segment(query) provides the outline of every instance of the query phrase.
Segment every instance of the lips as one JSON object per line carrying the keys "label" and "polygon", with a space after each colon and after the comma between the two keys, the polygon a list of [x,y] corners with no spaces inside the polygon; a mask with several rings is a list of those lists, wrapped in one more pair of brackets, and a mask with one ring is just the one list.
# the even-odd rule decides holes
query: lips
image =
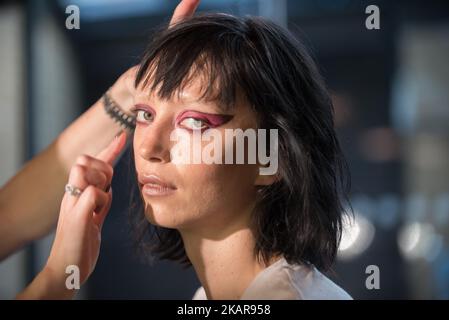
{"label": "lips", "polygon": [[144,174],[138,176],[138,180],[142,187],[142,193],[151,196],[156,196],[169,195],[176,191],[177,188],[172,183],[165,181],[160,177],[155,174]]}

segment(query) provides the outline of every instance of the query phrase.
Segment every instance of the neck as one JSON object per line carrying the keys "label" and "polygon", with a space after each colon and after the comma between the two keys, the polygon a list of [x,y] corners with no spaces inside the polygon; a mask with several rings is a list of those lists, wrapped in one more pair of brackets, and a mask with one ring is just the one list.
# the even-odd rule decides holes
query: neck
{"label": "neck", "polygon": [[234,228],[234,230],[229,230],[216,233],[214,237],[205,237],[198,230],[192,231],[184,231],[180,230],[186,252],[197,274],[199,279],[205,290],[208,299],[239,299],[255,277],[261,271],[267,266],[254,255],[255,238],[252,231],[248,228]]}

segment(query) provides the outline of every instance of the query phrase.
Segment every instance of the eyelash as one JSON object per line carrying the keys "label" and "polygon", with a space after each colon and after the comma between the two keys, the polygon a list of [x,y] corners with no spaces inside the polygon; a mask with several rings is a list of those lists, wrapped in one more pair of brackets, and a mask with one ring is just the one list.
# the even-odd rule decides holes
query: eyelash
{"label": "eyelash", "polygon": [[[131,110],[136,116],[136,122],[139,123],[147,123],[153,120],[154,116],[152,113],[147,110],[135,108]],[[199,130],[204,130],[210,128],[210,122],[205,119],[198,118],[194,117],[186,117],[182,119],[177,123],[181,123],[188,119],[192,119],[194,121],[201,121],[203,125],[201,128],[193,128],[182,126],[184,128],[188,130],[194,131]],[[151,120],[147,119],[139,119],[140,115],[141,116],[145,117],[145,114],[149,114],[151,116]],[[203,129],[203,126],[207,126],[205,127]]]}

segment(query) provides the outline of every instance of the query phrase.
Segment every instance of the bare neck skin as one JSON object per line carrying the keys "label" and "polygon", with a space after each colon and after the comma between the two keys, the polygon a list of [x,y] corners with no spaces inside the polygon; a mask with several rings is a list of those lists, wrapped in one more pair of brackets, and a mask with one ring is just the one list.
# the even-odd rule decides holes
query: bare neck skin
{"label": "bare neck skin", "polygon": [[262,261],[258,261],[254,253],[255,238],[252,231],[247,227],[243,227],[239,228],[235,226],[234,227],[215,232],[207,231],[207,235],[196,230],[179,230],[183,239],[186,252],[197,274],[200,281],[204,288],[208,299],[240,299],[244,292],[254,279],[258,273],[267,267]]}

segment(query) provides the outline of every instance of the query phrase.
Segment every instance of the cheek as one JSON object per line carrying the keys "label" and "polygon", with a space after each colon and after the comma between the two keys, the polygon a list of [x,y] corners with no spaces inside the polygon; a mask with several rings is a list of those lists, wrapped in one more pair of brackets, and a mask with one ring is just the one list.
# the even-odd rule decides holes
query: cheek
{"label": "cheek", "polygon": [[138,173],[139,170],[138,170],[140,166],[139,165],[140,160],[138,155],[137,152],[138,148],[137,148],[139,141],[135,131],[133,138],[132,149],[132,153],[134,160],[134,165]]}
{"label": "cheek", "polygon": [[[215,162],[208,164],[204,163],[198,164],[177,165],[178,172],[182,174],[182,180],[185,184],[185,191],[191,201],[197,205],[199,211],[202,204],[204,209],[211,211],[222,209],[224,207],[239,210],[253,203],[254,203],[257,193],[254,185],[259,169],[257,164],[236,164],[236,143],[235,138],[227,138],[223,130],[216,130],[216,135],[222,138],[217,140],[211,139],[195,145],[189,144],[187,148],[191,150],[191,157],[196,151],[204,160],[204,156],[210,154],[212,158],[215,156],[214,150],[217,148],[221,150],[221,164]],[[225,164],[225,154],[230,150],[232,154],[232,164]],[[247,163],[247,156],[248,147],[245,142],[243,154],[245,158],[244,162]]]}
{"label": "cheek", "polygon": [[200,164],[196,165],[188,165],[179,171],[182,175],[182,180],[185,187],[186,199],[189,199],[189,204],[194,204],[200,210],[201,206],[209,211],[223,211],[223,208],[231,208],[238,210],[253,202],[256,196],[256,190],[254,186],[254,173],[255,167],[249,165]]}

